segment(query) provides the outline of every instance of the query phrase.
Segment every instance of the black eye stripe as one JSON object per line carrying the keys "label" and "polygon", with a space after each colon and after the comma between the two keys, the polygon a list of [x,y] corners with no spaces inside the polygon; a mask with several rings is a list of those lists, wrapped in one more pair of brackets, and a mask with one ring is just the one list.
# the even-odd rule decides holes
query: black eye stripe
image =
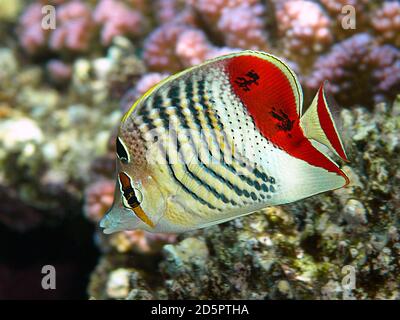
{"label": "black eye stripe", "polygon": [[126,149],[121,140],[119,137],[117,137],[116,142],[116,152],[119,159],[124,162],[128,162],[129,160],[129,156]]}
{"label": "black eye stripe", "polygon": [[123,195],[127,201],[129,205],[133,208],[138,207],[136,206],[140,205],[140,204],[132,187],[127,187],[129,188],[123,189]]}
{"label": "black eye stripe", "polygon": [[122,193],[122,196],[126,201],[130,208],[134,209],[140,205],[140,201],[137,197],[135,190],[132,186],[131,182],[131,178],[124,172],[120,172],[118,176],[119,181],[120,185],[120,189]]}

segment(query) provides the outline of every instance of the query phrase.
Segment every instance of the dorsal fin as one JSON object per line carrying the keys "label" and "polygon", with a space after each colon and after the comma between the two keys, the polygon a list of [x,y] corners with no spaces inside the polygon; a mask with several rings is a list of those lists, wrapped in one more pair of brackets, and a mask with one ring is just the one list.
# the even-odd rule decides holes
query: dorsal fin
{"label": "dorsal fin", "polygon": [[[270,54],[263,52],[248,50],[242,51],[222,56],[208,60],[203,63],[184,70],[176,74],[170,76],[164,79],[150,89],[139,99],[135,102],[131,108],[127,111],[122,120],[123,123],[132,113],[135,108],[155,91],[164,85],[175,79],[177,79],[191,73],[197,69],[203,68],[204,66],[213,64],[214,63],[230,61],[227,66],[229,70],[229,65],[233,67],[232,71],[237,70],[237,66],[241,65],[240,60],[258,62],[258,66],[265,72],[264,66],[267,65],[274,67],[278,76],[283,81],[277,82],[273,82],[276,89],[285,88],[291,88],[292,92],[291,95],[293,99],[295,113],[300,116],[302,114],[303,96],[301,87],[296,75],[290,68],[290,67],[278,58]],[[245,65],[241,67],[247,67]]]}
{"label": "dorsal fin", "polygon": [[313,101],[300,120],[300,124],[306,137],[317,141],[323,144],[344,160],[348,162],[348,159],[334,121],[333,116],[328,104],[329,99],[325,91],[323,83],[320,87]]}

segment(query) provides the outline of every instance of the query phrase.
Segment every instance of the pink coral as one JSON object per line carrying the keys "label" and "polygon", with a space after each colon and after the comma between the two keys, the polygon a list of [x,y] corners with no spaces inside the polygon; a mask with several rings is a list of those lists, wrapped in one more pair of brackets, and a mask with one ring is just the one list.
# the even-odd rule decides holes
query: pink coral
{"label": "pink coral", "polygon": [[53,59],[48,62],[46,67],[52,80],[57,83],[61,83],[66,81],[70,79],[72,74],[72,70],[71,66],[58,59]]}
{"label": "pink coral", "polygon": [[316,3],[308,1],[289,1],[284,3],[282,7],[278,10],[276,15],[279,33],[283,40],[284,54],[288,57],[301,55],[300,56],[306,57],[311,54],[321,52],[331,44],[333,40],[330,30],[330,21],[319,5]]}
{"label": "pink coral", "polygon": [[206,35],[201,29],[190,27],[186,25],[172,22],[161,26],[149,36],[144,45],[144,60],[151,70],[160,71],[175,72],[187,67],[201,63],[206,60],[224,54],[238,51],[240,50],[227,47],[217,47],[210,43]]}
{"label": "pink coral", "polygon": [[182,65],[179,59],[175,54],[175,47],[178,36],[188,28],[185,25],[177,23],[169,23],[160,26],[154,31],[150,35],[145,41],[144,46],[143,58],[151,70],[158,71],[176,72],[182,68]]}
{"label": "pink coral", "polygon": [[76,0],[60,5],[57,9],[57,27],[51,34],[49,42],[50,47],[54,50],[59,50],[63,48],[76,51],[83,51],[88,49],[89,47],[92,34],[93,24],[90,8],[85,4],[78,0]]}
{"label": "pink coral", "polygon": [[372,25],[375,30],[377,34],[378,38],[382,39],[382,41],[386,43],[390,43],[400,48],[400,2],[390,2],[386,1],[379,10],[376,11],[372,18]]}
{"label": "pink coral", "polygon": [[101,40],[104,45],[108,45],[116,35],[140,35],[143,31],[143,18],[140,12],[130,8],[122,2],[117,0],[101,0],[95,9],[93,16],[96,23],[102,24],[101,36]]}
{"label": "pink coral", "polygon": [[265,50],[268,46],[267,44],[268,40],[265,27],[266,21],[265,6],[256,0],[192,0],[188,2],[195,10],[198,14],[203,22],[207,25],[207,29],[217,38],[221,38],[228,47],[237,47],[249,49],[256,49]]}
{"label": "pink coral", "polygon": [[86,188],[85,193],[85,197],[84,212],[88,219],[94,222],[99,222],[106,212],[112,205],[114,196],[115,185],[115,181],[103,179],[93,183]]}
{"label": "pink coral", "polygon": [[177,14],[178,16],[182,9],[182,2],[181,4],[179,0],[158,0],[156,3],[156,13],[158,20],[161,23],[166,23],[171,21],[176,18]]}
{"label": "pink coral", "polygon": [[189,29],[182,32],[177,39],[176,46],[176,55],[178,56],[184,67],[188,67],[202,62],[206,59],[207,55],[210,50],[211,46],[204,32],[198,29]]}
{"label": "pink coral", "polygon": [[170,243],[175,243],[177,238],[177,234],[156,233],[152,233],[141,230],[128,230],[117,234],[111,240],[112,244],[116,247],[118,251],[125,252],[131,250],[142,253],[148,254],[155,253],[160,251],[163,245]]}
{"label": "pink coral", "polygon": [[210,27],[217,24],[221,16],[224,9],[237,7],[241,5],[253,5],[259,2],[256,0],[189,0],[188,3],[201,15],[202,19],[209,23]]}
{"label": "pink coral", "polygon": [[36,53],[39,49],[43,48],[46,44],[48,34],[48,30],[43,29],[41,24],[43,16],[41,10],[42,6],[38,3],[33,3],[27,7],[21,16],[19,20],[19,26],[18,31],[20,39],[21,46],[28,52],[32,54]]}
{"label": "pink coral", "polygon": [[369,54],[368,59],[369,64],[377,67],[372,70],[372,77],[375,81],[375,86],[373,90],[375,94],[374,98],[376,103],[385,100],[385,97],[394,98],[399,91],[400,93],[400,50],[390,45],[384,45],[382,46],[374,47]]}
{"label": "pink coral", "polygon": [[254,5],[242,4],[236,7],[228,8],[223,9],[222,14],[218,22],[218,29],[224,34],[225,44],[231,47],[237,47],[247,49],[266,50],[268,46],[267,43],[268,41],[265,29],[265,17],[264,6],[260,4]]}
{"label": "pink coral", "polygon": [[161,25],[153,31],[150,34],[144,41],[143,50],[143,58],[147,65],[152,71],[171,72],[175,72],[181,70],[185,65],[177,55],[176,49],[178,38],[179,36],[189,29],[197,28],[197,21],[194,13],[191,7],[184,7],[180,13],[176,12],[176,16],[170,21]]}
{"label": "pink coral", "polygon": [[[362,32],[335,45],[328,54],[320,57],[315,61],[313,71],[306,81],[306,86],[315,91],[324,80],[328,80],[327,89],[331,92],[335,94],[335,98],[343,105],[348,106],[361,103],[367,105],[372,105],[373,101],[378,101],[384,98],[393,98],[395,94],[400,87],[400,50],[389,45],[383,46],[378,46],[370,35]],[[369,91],[373,94],[364,94]]]}

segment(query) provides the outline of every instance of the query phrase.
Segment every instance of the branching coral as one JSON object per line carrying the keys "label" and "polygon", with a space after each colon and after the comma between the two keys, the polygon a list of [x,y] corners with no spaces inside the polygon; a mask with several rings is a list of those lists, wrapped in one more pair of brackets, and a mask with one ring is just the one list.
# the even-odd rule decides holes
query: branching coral
{"label": "branching coral", "polygon": [[252,5],[246,3],[235,7],[222,9],[222,13],[217,25],[220,32],[224,35],[225,43],[228,46],[238,48],[260,50],[268,50],[268,40],[265,27],[265,14],[264,6],[260,4]]}
{"label": "branching coral", "polygon": [[166,73],[150,72],[141,77],[137,82],[134,88],[127,91],[121,100],[121,109],[125,112],[132,106],[134,102],[138,99],[151,88],[167,77],[169,75]]}
{"label": "branching coral", "polygon": [[150,254],[159,253],[162,248],[165,244],[172,243],[176,242],[177,235],[173,234],[165,234],[161,233],[157,234],[152,233],[141,230],[131,230],[127,231],[123,231],[111,236],[110,243],[116,250],[120,252],[124,252],[133,251],[139,253]]}
{"label": "branching coral", "polygon": [[382,7],[373,14],[372,19],[372,25],[377,34],[378,38],[382,40],[383,42],[392,44],[400,48],[400,3],[395,1],[391,2],[387,1],[383,3]]}
{"label": "branching coral", "polygon": [[42,6],[38,3],[33,3],[27,7],[23,13],[20,17],[19,22],[20,22],[18,30],[21,46],[28,52],[32,54],[36,52],[45,46],[47,40],[48,32],[47,30],[43,29],[41,24],[42,18],[42,14],[41,10]]}
{"label": "branching coral", "polygon": [[[96,298],[113,298],[103,287],[111,287],[114,281],[111,276],[118,270],[124,270],[126,277],[137,279],[139,274],[146,274],[145,279],[127,283],[124,292],[119,298],[139,299],[145,296],[155,299],[218,299],[342,299],[346,296],[341,283],[343,266],[353,267],[356,272],[357,286],[351,292],[356,299],[400,299],[399,284],[400,279],[399,266],[400,242],[398,217],[400,178],[397,168],[400,144],[398,138],[400,107],[398,103],[393,107],[382,104],[377,106],[373,113],[362,107],[340,113],[344,123],[343,133],[352,137],[353,154],[352,167],[343,167],[352,180],[351,185],[346,188],[281,207],[271,207],[247,217],[236,219],[228,223],[181,235],[176,244],[164,245],[160,263],[151,269],[137,266],[131,269],[133,259],[127,255],[125,263],[111,254],[106,254],[93,275],[89,293]],[[153,285],[146,279],[157,280]]]}
{"label": "branching coral", "polygon": [[75,51],[83,51],[89,49],[92,34],[93,24],[90,8],[85,4],[77,0],[76,0],[60,5],[57,9],[57,19],[58,25],[56,28],[51,34],[49,41],[49,45],[51,49],[56,50],[67,49]]}
{"label": "branching coral", "polygon": [[206,60],[208,53],[211,49],[211,46],[204,32],[198,29],[187,29],[180,34],[177,39],[175,51],[177,56],[185,68],[187,67],[198,64]]}
{"label": "branching coral", "polygon": [[183,1],[177,0],[157,0],[155,4],[156,11],[156,15],[159,22],[164,23],[165,23],[169,22],[173,20],[179,15],[180,15],[185,6]]}
{"label": "branching coral", "polygon": [[175,53],[176,42],[179,35],[186,30],[186,26],[181,24],[173,23],[169,23],[161,26],[151,33],[144,43],[144,51],[143,56],[144,60],[151,70],[157,71],[174,72],[181,69],[182,65]]}
{"label": "branching coral", "polygon": [[101,40],[104,45],[109,45],[114,37],[120,35],[138,35],[143,33],[144,25],[145,20],[141,13],[130,8],[120,1],[116,0],[100,0],[94,12],[93,17],[95,22],[102,25],[101,36]]}
{"label": "branching coral", "polygon": [[[112,203],[115,189],[115,140],[119,121],[124,111],[147,90],[170,74],[208,59],[243,49],[265,50],[282,58],[294,69],[307,92],[314,93],[324,80],[329,80],[328,88],[342,106],[352,106],[342,111],[346,146],[352,144],[351,163],[343,168],[354,182],[349,187],[279,208],[273,207],[247,218],[236,219],[226,224],[179,235],[159,235],[136,230],[104,235],[96,227],[96,239],[104,255],[95,280],[103,283],[103,292],[90,292],[94,297],[117,298],[341,298],[341,267],[348,263],[357,267],[357,298],[398,298],[400,240],[397,213],[400,206],[399,174],[397,168],[399,149],[399,104],[391,111],[389,105],[377,105],[374,113],[354,105],[372,106],[375,101],[390,100],[400,91],[399,1],[337,0],[294,1],[290,0],[50,0],[35,0],[24,8],[16,24],[10,17],[15,13],[0,12],[0,34],[16,29],[3,39],[0,50],[0,171],[0,220],[2,224],[23,231],[69,213],[82,211],[96,225]],[[41,25],[43,14],[41,10],[46,3],[56,7],[57,25],[56,30],[44,30]],[[342,25],[344,4],[355,8],[357,28],[345,30]],[[18,42],[26,54],[20,54]]]}
{"label": "branching coral", "polygon": [[283,4],[281,8],[277,10],[277,21],[279,34],[282,38],[284,53],[288,57],[294,57],[299,56],[310,58],[310,55],[324,51],[332,42],[333,38],[329,29],[330,21],[319,5],[313,2],[307,1],[288,1]]}
{"label": "branching coral", "polygon": [[[335,35],[340,39],[348,37],[358,32],[362,32],[366,30],[368,26],[369,22],[369,15],[368,0],[320,0],[324,7],[332,18],[332,22],[331,22]],[[354,29],[352,24],[352,23],[354,23]]]}
{"label": "branching coral", "polygon": [[[377,45],[372,36],[365,34],[358,34],[333,46],[329,53],[318,58],[314,64],[313,71],[306,81],[306,86],[313,89],[315,91],[324,80],[328,80],[327,88],[333,93],[338,101],[345,106],[349,106],[359,103],[370,105],[375,101],[381,101],[383,97],[390,98],[394,97],[400,85],[400,75],[398,71],[400,62],[400,51],[397,49],[388,45],[384,46]],[[368,92],[371,94],[364,94]]]}
{"label": "branching coral", "polygon": [[369,65],[372,66],[372,78],[374,81],[374,87],[372,91],[375,93],[375,101],[382,101],[388,98],[393,99],[400,90],[400,50],[390,45],[382,45],[384,46],[379,46],[372,49],[369,55],[368,60]]}

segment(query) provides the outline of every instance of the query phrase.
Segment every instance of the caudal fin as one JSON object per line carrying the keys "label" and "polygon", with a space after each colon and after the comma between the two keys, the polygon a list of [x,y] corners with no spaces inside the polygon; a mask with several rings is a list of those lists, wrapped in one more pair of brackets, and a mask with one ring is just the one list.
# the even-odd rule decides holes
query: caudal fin
{"label": "caudal fin", "polygon": [[306,111],[300,119],[300,123],[306,137],[318,141],[326,146],[341,158],[346,161],[348,161],[347,156],[333,118],[332,113],[329,107],[326,93],[324,89],[324,82],[320,87],[310,107]]}

